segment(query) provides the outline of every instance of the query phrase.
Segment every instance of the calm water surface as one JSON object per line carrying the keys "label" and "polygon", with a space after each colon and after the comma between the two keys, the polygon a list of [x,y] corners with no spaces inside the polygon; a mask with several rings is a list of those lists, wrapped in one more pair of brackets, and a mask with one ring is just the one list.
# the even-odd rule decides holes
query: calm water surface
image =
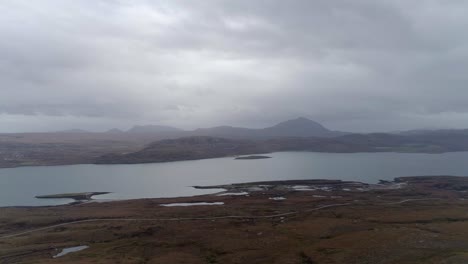
{"label": "calm water surface", "polygon": [[425,175],[453,175],[468,176],[468,152],[437,154],[368,153],[342,154],[299,152],[271,153],[272,159],[250,160],[235,160],[231,158],[222,158],[193,161],[129,165],[85,165],[26,167],[7,169],[0,169],[0,206],[39,205],[63,204],[71,201],[66,199],[37,199],[33,196],[40,195],[74,192],[107,191],[114,193],[94,197],[101,199],[124,199],[187,196],[216,192],[212,190],[197,190],[189,187],[195,185],[208,185],[271,180],[306,179],[334,179],[351,180],[374,183],[381,179],[391,180],[395,177]]}

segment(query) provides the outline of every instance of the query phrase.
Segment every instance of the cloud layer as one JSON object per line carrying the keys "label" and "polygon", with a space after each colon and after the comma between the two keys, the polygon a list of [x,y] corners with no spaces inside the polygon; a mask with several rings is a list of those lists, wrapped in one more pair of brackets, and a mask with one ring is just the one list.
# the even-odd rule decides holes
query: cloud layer
{"label": "cloud layer", "polygon": [[468,25],[468,1],[386,1],[358,0],[354,1],[302,0],[283,1],[215,0],[198,1],[56,0],[33,1],[21,0],[0,1],[0,80],[0,132],[51,130],[77,127],[98,130],[116,126],[123,128],[136,124],[150,123],[172,125],[188,128],[225,124],[259,127],[297,116],[304,116],[320,121],[334,129],[361,131],[394,130],[422,127],[468,127],[467,79],[468,53],[468,38],[464,32]]}

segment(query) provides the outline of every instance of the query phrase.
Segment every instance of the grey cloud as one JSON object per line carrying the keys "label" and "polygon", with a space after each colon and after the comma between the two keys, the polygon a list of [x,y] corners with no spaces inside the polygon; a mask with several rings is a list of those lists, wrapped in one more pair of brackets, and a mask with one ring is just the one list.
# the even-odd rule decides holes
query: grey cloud
{"label": "grey cloud", "polygon": [[393,130],[421,127],[458,127],[468,117],[467,90],[468,39],[464,33],[468,20],[465,14],[468,9],[468,3],[461,1],[433,1],[415,2],[399,0],[315,1],[302,0],[238,1],[216,0],[200,1],[128,1],[124,0],[74,1],[47,0],[38,2],[19,0],[7,0],[0,3],[0,80],[0,118],[11,129],[17,116],[19,130],[34,130],[38,123],[51,121],[50,117],[64,117],[53,126],[69,126],[79,124],[95,128],[97,123],[102,124],[129,126],[134,122],[156,123],[180,126],[185,128],[226,124],[258,127],[297,116],[308,116],[338,129],[364,131],[388,129]]}

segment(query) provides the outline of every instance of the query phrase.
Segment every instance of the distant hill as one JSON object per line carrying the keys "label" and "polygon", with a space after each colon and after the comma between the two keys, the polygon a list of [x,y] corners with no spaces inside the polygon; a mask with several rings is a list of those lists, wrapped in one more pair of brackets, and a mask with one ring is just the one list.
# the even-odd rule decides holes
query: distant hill
{"label": "distant hill", "polygon": [[337,137],[278,137],[267,139],[250,140],[242,139],[229,139],[217,137],[201,136],[187,137],[157,141],[136,152],[123,154],[107,154],[96,159],[95,163],[102,164],[118,164],[145,163],[200,159],[241,155],[265,153],[283,151],[305,151],[335,153],[378,152],[432,153],[438,153],[468,150],[468,135],[460,133],[449,136],[445,134],[433,134],[422,136],[411,135],[407,136],[383,133],[372,133],[370,134],[349,134]]}
{"label": "distant hill", "polygon": [[121,130],[116,128],[112,128],[114,129],[110,129],[104,133],[123,133],[125,132]]}
{"label": "distant hill", "polygon": [[327,138],[341,136],[349,133],[329,130],[322,125],[316,122],[303,117],[286,121],[270,127],[259,129],[239,128],[241,127],[222,126],[210,128],[206,128],[194,130],[189,134],[199,136],[212,136],[232,138],[261,139],[280,137],[320,137]]}
{"label": "distant hill", "polygon": [[101,164],[121,164],[144,163],[161,162],[187,160],[193,160],[246,154],[256,153],[262,150],[260,145],[252,141],[227,139],[221,138],[199,136],[201,137],[190,137],[175,139],[162,140],[151,144],[139,151],[133,153],[123,154],[111,154],[105,155],[97,159],[96,163]]}
{"label": "distant hill", "polygon": [[346,153],[359,152],[367,152],[374,151],[374,149],[365,145],[361,146],[350,142],[343,142],[330,138],[280,138],[264,140],[245,140],[203,136],[194,136],[175,139],[162,140],[151,144],[139,151],[131,153],[121,154],[110,154],[104,155],[96,159],[95,163],[100,164],[123,164],[146,163],[201,159],[252,154],[257,154],[280,151],[301,151],[334,152]]}
{"label": "distant hill", "polygon": [[332,131],[326,128],[322,125],[316,122],[303,117],[299,118],[282,122],[274,126],[262,129],[261,128],[258,132],[266,136],[271,137],[332,137],[341,136],[347,133]]}
{"label": "distant hill", "polygon": [[158,125],[144,125],[142,126],[135,126],[128,130],[127,133],[149,133],[168,132],[179,132],[183,130],[174,127]]}
{"label": "distant hill", "polygon": [[68,130],[56,131],[56,133],[91,133],[91,132],[81,129],[70,129]]}

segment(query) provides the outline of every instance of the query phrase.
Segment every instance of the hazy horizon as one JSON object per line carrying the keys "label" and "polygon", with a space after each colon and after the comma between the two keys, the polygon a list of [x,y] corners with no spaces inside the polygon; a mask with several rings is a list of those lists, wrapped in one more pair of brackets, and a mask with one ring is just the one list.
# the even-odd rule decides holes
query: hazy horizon
{"label": "hazy horizon", "polygon": [[[222,124],[205,127],[182,128],[182,127],[173,126],[157,124],[152,124],[146,123],[138,124],[128,127],[112,127],[101,129],[85,129],[78,127],[71,127],[60,130],[29,131],[19,132],[0,132],[8,134],[9,133],[13,134],[18,133],[44,133],[67,132],[79,132],[77,133],[85,132],[98,133],[107,132],[116,129],[122,132],[126,132],[136,127],[143,126],[159,126],[171,128],[179,129],[186,132],[195,130],[200,129],[207,129],[219,127],[233,127],[237,128],[258,129],[267,128],[272,127],[283,122],[298,119],[306,117],[298,117],[280,121],[270,124],[264,126],[252,127],[248,127],[234,126],[227,124]],[[374,129],[376,130],[363,131],[341,130],[341,132],[363,133],[386,132],[390,133],[399,132],[409,131],[414,130],[423,130],[454,129],[449,127],[422,127],[418,128],[404,130],[392,130],[390,131]],[[322,123],[318,122],[326,128],[332,131],[340,131],[327,126]],[[316,122],[317,121],[306,118],[312,121]]]}
{"label": "hazy horizon", "polygon": [[224,125],[253,128],[261,128],[301,116],[314,120],[333,130],[357,132],[394,131],[427,128],[467,128],[468,112],[465,68],[468,63],[468,38],[464,34],[468,19],[465,15],[468,1],[437,1],[411,2],[399,0],[317,1],[298,0],[292,1],[180,1],[128,1],[124,0],[74,1],[45,0],[41,1],[7,0],[0,2],[0,33],[2,37],[0,44],[0,132],[39,132],[78,129],[104,131],[112,128],[127,129],[135,125],[155,124],[178,127],[186,130]]}

